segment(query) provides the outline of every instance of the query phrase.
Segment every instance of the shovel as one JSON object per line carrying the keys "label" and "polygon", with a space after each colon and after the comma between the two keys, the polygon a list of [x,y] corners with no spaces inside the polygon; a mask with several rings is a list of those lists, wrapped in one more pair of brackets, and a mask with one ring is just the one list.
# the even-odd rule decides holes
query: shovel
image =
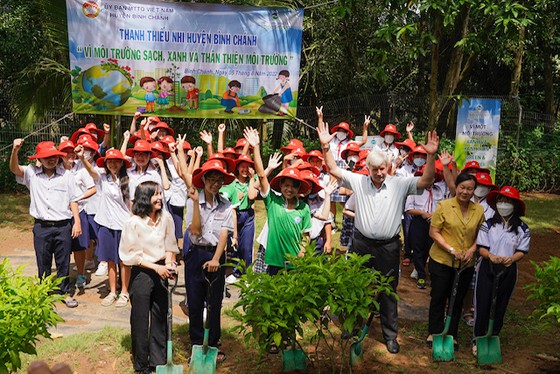
{"label": "shovel", "polygon": [[175,272],[175,281],[171,289],[168,289],[168,302],[167,325],[168,330],[167,335],[167,361],[166,365],[158,365],[156,368],[156,374],[183,374],[183,366],[179,365],[173,365],[172,360],[172,320],[173,322],[172,309],[173,306],[172,301],[172,294],[176,287],[177,286],[178,278],[177,274]]}
{"label": "shovel", "polygon": [[505,266],[499,273],[495,273],[493,264],[491,262],[489,266],[494,277],[493,285],[491,309],[490,308],[489,322],[487,332],[485,336],[479,337],[476,338],[477,354],[477,360],[478,364],[497,364],[502,363],[501,349],[499,336],[492,336],[497,298],[497,293],[499,285],[499,280],[506,270]]}
{"label": "shovel", "polygon": [[203,270],[204,277],[208,285],[206,309],[207,309],[207,317],[204,323],[204,330],[203,345],[193,345],[192,350],[189,374],[212,374],[216,372],[216,365],[218,353],[218,348],[213,347],[209,347],[208,343],[209,337],[208,319],[210,318],[211,307],[210,303],[212,287],[218,276],[215,276],[211,282],[209,279],[207,270]]}
{"label": "shovel", "polygon": [[450,361],[454,360],[454,351],[453,336],[447,334],[451,323],[453,307],[457,293],[460,276],[461,272],[467,267],[462,265],[462,262],[459,263],[459,267],[455,269],[455,257],[452,256],[453,269],[455,270],[455,274],[451,297],[448,304],[447,313],[445,321],[445,326],[443,332],[440,334],[433,334],[432,355],[434,361]]}
{"label": "shovel", "polygon": [[294,336],[292,345],[290,349],[286,349],[282,351],[283,371],[306,370],[307,367],[305,354],[301,348],[301,345],[299,349],[295,348],[295,344],[299,344]]}

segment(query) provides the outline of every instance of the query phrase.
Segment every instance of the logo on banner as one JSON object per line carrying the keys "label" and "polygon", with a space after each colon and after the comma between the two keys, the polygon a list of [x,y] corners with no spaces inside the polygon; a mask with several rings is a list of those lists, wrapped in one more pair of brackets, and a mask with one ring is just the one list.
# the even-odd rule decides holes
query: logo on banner
{"label": "logo on banner", "polygon": [[94,18],[98,16],[100,12],[100,8],[98,4],[94,1],[87,1],[83,3],[82,7],[82,11],[86,17],[90,18]]}

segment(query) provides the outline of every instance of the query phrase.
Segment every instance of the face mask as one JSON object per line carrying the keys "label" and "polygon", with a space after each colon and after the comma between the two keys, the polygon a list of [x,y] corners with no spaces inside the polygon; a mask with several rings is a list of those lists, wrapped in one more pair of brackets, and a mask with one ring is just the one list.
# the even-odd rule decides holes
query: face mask
{"label": "face mask", "polygon": [[308,197],[310,199],[314,199],[319,195],[316,193],[314,194],[309,194]]}
{"label": "face mask", "polygon": [[347,133],[343,131],[337,131],[336,135],[337,139],[341,141],[345,139],[346,139],[347,135]]}
{"label": "face mask", "polygon": [[514,205],[512,203],[504,202],[498,202],[496,205],[497,210],[500,215],[500,216],[505,217],[509,216],[513,213],[514,209]]}
{"label": "face mask", "polygon": [[348,161],[351,162],[356,163],[359,159],[359,155],[350,155],[352,156],[348,156]]}
{"label": "face mask", "polygon": [[404,157],[406,157],[409,153],[409,151],[402,148],[399,151],[401,156]]}
{"label": "face mask", "polygon": [[385,135],[384,138],[385,143],[390,144],[392,144],[394,140],[394,135]]}
{"label": "face mask", "polygon": [[94,153],[90,150],[84,150],[84,158],[88,160],[90,160],[92,158],[93,154]]}
{"label": "face mask", "polygon": [[420,168],[421,167],[426,164],[426,159],[420,158],[415,158],[413,161],[416,166]]}
{"label": "face mask", "polygon": [[489,193],[490,189],[489,187],[480,185],[481,186],[477,186],[474,192],[474,195],[480,198],[484,197]]}

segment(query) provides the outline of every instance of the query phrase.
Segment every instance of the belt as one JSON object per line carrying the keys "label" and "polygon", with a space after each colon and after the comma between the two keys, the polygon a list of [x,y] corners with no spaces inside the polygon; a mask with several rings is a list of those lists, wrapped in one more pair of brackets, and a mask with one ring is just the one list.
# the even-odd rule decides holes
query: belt
{"label": "belt", "polygon": [[365,240],[374,245],[383,245],[388,244],[392,242],[400,240],[400,235],[398,234],[392,238],[380,240],[374,239],[369,238],[365,236],[357,230],[354,230],[354,235],[358,235],[360,239]]}
{"label": "belt", "polygon": [[198,249],[204,250],[208,252],[215,252],[217,246],[205,245],[197,245],[193,244],[192,247]]}
{"label": "belt", "polygon": [[69,219],[58,221],[52,221],[37,219],[35,219],[35,223],[43,226],[52,227],[62,227],[66,225],[71,223],[71,219]]}

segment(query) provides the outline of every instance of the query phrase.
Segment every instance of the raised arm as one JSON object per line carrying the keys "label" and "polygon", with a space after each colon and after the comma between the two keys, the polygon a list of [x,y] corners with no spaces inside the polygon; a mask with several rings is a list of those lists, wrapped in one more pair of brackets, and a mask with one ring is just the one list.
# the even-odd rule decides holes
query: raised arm
{"label": "raised arm", "polygon": [[170,184],[166,169],[164,163],[165,162],[163,158],[158,157],[157,156],[156,161],[158,164],[162,181],[162,185],[164,190],[169,190],[171,185]]}
{"label": "raised arm", "polygon": [[23,177],[24,175],[24,168],[20,165],[19,164],[19,158],[18,154],[19,150],[23,144],[24,140],[20,138],[14,139],[13,146],[13,147],[10,158],[10,171],[15,175],[18,177]]}
{"label": "raised arm", "polygon": [[101,146],[103,149],[107,149],[109,147],[110,143],[110,132],[111,128],[109,124],[104,123],[103,125],[104,133],[103,142],[102,140]]}
{"label": "raised arm", "polygon": [[251,145],[254,149],[254,156],[255,170],[259,179],[262,194],[266,195],[269,193],[270,187],[269,182],[265,173],[260,151],[260,139],[258,131],[254,129],[249,127],[244,129],[244,136],[247,141],[248,145]]}
{"label": "raised arm", "polygon": [[437,152],[439,145],[439,138],[435,130],[427,133],[427,140],[426,144],[421,144],[427,152],[427,158],[423,175],[418,179],[417,186],[418,189],[423,189],[428,187],[432,184],[435,172],[435,155]]}
{"label": "raised arm", "polygon": [[274,154],[269,156],[269,161],[266,169],[265,170],[265,174],[267,178],[272,172],[273,171],[281,165],[282,165],[282,154],[279,152],[275,152]]}
{"label": "raised arm", "polygon": [[255,175],[255,171],[253,168],[249,168],[249,176],[248,195],[248,199],[250,200],[254,200],[256,199],[258,195],[258,191],[257,186],[258,183],[254,177]]}
{"label": "raised arm", "polygon": [[211,133],[205,130],[204,130],[200,132],[200,137],[202,141],[206,143],[207,149],[208,157],[212,156],[214,152],[212,142],[213,138]]}
{"label": "raised arm", "polygon": [[136,131],[136,123],[137,119],[141,117],[141,113],[140,112],[136,112],[134,115],[132,120],[130,126],[129,130],[131,134],[134,134]]}
{"label": "raised arm", "polygon": [[449,152],[445,150],[440,154],[439,158],[442,164],[443,168],[443,173],[444,179],[449,190],[451,196],[455,196],[456,192],[455,179],[453,176],[452,172],[449,168],[448,165],[452,163],[454,159],[453,155],[448,153]]}
{"label": "raised arm", "polygon": [[315,213],[314,217],[320,220],[327,221],[330,217],[330,196],[338,186],[337,182],[333,180],[323,189],[325,196],[323,203],[320,210]]}
{"label": "raised arm", "polygon": [[[182,136],[178,134],[176,146],[178,157],[178,173],[185,183],[188,189],[192,186],[192,171],[190,172],[186,162],[186,158],[183,146],[186,136],[186,134]],[[191,161],[195,157],[191,157]]]}
{"label": "raised arm", "polygon": [[121,145],[120,150],[123,155],[125,155],[127,147],[128,142],[130,138],[131,134],[129,131],[125,131],[123,134],[123,141]]}
{"label": "raised arm", "polygon": [[326,166],[330,175],[338,181],[340,181],[342,177],[342,170],[338,167],[330,149],[330,143],[335,136],[335,134],[330,134],[328,124],[323,122],[323,118],[322,107],[317,109],[318,121],[318,125],[317,129]]}
{"label": "raised arm", "polygon": [[362,138],[360,142],[358,142],[358,143],[360,147],[366,144],[367,143],[368,133],[368,128],[371,122],[371,117],[366,115],[364,117],[363,129]]}
{"label": "raised arm", "polygon": [[84,166],[84,167],[91,177],[96,181],[100,178],[99,174],[97,171],[91,164],[84,156],[84,148],[82,145],[78,145],[75,149],[75,153],[78,157]]}
{"label": "raised arm", "polygon": [[415,126],[413,122],[411,121],[410,120],[407,124],[406,129],[407,134],[409,139],[413,141],[414,141],[413,135],[412,134],[412,130],[413,130]]}
{"label": "raised arm", "polygon": [[225,140],[225,130],[226,128],[225,123],[221,123],[218,127],[218,135],[217,148],[217,152],[223,152],[224,148]]}

